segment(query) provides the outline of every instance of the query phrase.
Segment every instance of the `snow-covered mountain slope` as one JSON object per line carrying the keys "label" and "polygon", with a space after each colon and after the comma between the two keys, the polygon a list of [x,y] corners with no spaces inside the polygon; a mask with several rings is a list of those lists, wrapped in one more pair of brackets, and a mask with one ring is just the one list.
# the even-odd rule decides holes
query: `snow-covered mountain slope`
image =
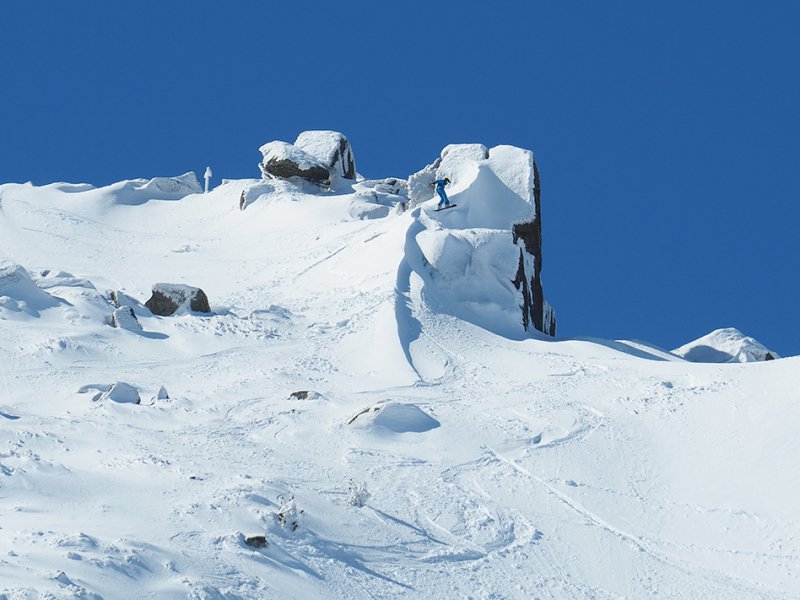
{"label": "snow-covered mountain slope", "polygon": [[710,333],[671,351],[675,354],[693,362],[720,363],[740,363],[770,360],[780,358],[778,354],[768,349],[756,339],[745,335],[735,328],[716,329]]}
{"label": "snow-covered mountain slope", "polygon": [[[797,513],[800,398],[800,357],[737,366],[686,363],[643,343],[503,336],[448,310],[465,290],[437,284],[433,303],[423,260],[409,268],[409,234],[438,226],[431,199],[404,213],[366,220],[353,219],[352,202],[364,200],[343,188],[330,194],[279,180],[226,182],[208,194],[149,198],[129,181],[99,189],[65,184],[0,186],[0,248],[6,267],[0,276],[0,561],[0,598],[116,598],[800,598],[800,518]],[[142,305],[158,281],[203,288],[213,313],[155,317]],[[142,330],[111,327],[110,291],[134,312]],[[244,540],[261,535],[268,545],[257,549]],[[261,185],[240,211],[241,193]]]}

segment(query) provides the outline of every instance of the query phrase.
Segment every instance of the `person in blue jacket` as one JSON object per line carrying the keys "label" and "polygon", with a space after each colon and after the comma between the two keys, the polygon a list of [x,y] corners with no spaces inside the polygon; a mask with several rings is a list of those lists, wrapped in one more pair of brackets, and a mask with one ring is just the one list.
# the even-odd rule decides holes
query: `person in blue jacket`
{"label": "person in blue jacket", "polygon": [[444,179],[436,180],[432,183],[435,185],[435,189],[440,198],[437,208],[439,209],[450,206],[450,202],[446,194],[445,190],[445,186],[450,183],[449,178],[445,177]]}

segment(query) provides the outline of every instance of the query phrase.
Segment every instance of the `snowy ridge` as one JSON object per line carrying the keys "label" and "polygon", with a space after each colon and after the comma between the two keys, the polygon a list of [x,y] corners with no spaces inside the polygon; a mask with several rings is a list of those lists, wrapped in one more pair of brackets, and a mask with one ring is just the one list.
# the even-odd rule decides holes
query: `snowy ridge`
{"label": "snowy ridge", "polygon": [[[0,593],[12,598],[262,598],[489,597],[512,598],[797,598],[800,594],[798,518],[796,513],[800,358],[741,365],[692,364],[642,342],[556,339],[520,332],[518,302],[505,254],[518,252],[507,226],[530,215],[530,204],[517,194],[512,175],[528,182],[528,174],[461,157],[450,196],[464,208],[435,214],[432,189],[412,209],[361,220],[352,207],[375,190],[375,204],[406,192],[402,183],[371,184],[330,193],[279,179],[229,181],[206,194],[191,193],[176,200],[130,186],[0,185],[0,248],[6,261],[0,280]],[[157,317],[142,306],[156,282],[202,287],[213,312]],[[119,305],[131,307],[142,329],[112,328],[110,318]],[[481,206],[502,181],[507,222]],[[262,535],[267,546],[247,544]]]}

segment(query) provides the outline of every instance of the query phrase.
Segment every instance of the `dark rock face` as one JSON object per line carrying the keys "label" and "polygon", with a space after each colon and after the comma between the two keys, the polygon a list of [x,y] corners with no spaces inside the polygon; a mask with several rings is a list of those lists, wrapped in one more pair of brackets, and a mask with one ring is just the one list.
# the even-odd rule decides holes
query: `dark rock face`
{"label": "dark rock face", "polygon": [[512,234],[514,243],[523,242],[524,249],[520,248],[519,264],[516,276],[513,282],[516,288],[521,291],[523,298],[523,303],[521,307],[523,327],[527,332],[531,327],[553,337],[556,333],[556,321],[554,312],[545,300],[541,280],[542,258],[542,236],[540,198],[541,194],[538,166],[534,160],[534,195],[536,218],[531,222],[514,224]]}
{"label": "dark rock face", "polygon": [[262,170],[269,175],[282,178],[299,177],[318,184],[324,184],[328,182],[330,178],[329,172],[323,167],[315,166],[305,169],[301,168],[298,164],[291,160],[286,158],[282,159],[272,158],[262,164]]}
{"label": "dark rock face", "polygon": [[211,312],[207,297],[202,289],[184,285],[170,284],[156,284],[153,288],[151,298],[144,304],[153,314],[161,316],[169,316],[175,314],[180,308],[196,312],[207,313]]}
{"label": "dark rock face", "polygon": [[245,537],[245,544],[251,547],[256,548],[265,548],[268,544],[265,536],[261,535],[256,536]]}

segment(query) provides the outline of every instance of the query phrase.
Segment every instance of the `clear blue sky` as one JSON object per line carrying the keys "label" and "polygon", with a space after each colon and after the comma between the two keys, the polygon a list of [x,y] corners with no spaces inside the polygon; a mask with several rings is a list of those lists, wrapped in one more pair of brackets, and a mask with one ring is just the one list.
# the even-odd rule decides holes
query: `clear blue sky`
{"label": "clear blue sky", "polygon": [[208,163],[219,178],[257,177],[258,146],[275,138],[291,141],[301,129],[336,129],[350,136],[360,173],[370,177],[405,176],[430,162],[448,142],[510,143],[535,150],[543,179],[544,289],[558,312],[561,335],[644,339],[670,349],[718,327],[735,326],[782,354],[800,354],[798,247],[800,144],[800,2],[484,1],[433,2],[99,1],[1,3],[0,8],[0,181],[85,181],[99,185],[122,179],[202,171]]}

